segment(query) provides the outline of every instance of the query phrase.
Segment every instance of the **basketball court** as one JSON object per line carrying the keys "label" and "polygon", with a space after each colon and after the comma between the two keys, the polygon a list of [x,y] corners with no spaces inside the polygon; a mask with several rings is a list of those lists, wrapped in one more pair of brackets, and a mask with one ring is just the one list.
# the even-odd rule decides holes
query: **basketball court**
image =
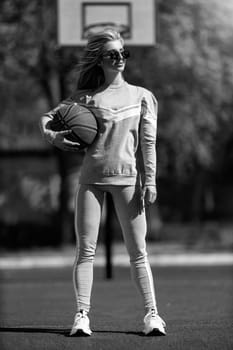
{"label": "basketball court", "polygon": [[196,350],[231,350],[233,346],[232,322],[233,318],[232,289],[232,265],[226,266],[164,266],[152,267],[156,282],[157,299],[161,316],[167,321],[167,337],[146,337],[141,333],[143,311],[139,296],[130,278],[129,267],[114,267],[114,280],[105,280],[103,267],[96,267],[92,301],[92,310],[90,314],[93,335],[87,338],[75,337],[68,337],[75,310],[71,267],[38,268],[1,270],[0,325],[0,350],[36,350],[43,349],[56,350],[83,349],[104,350],[159,349],[163,350],[174,349],[185,350],[189,349]]}
{"label": "basketball court", "polygon": [[[195,263],[190,263],[191,255],[181,262],[179,255],[170,257],[169,263],[165,263],[164,255],[156,259],[156,255],[152,264],[160,316],[164,318],[167,324],[167,337],[147,337],[142,334],[143,309],[136,289],[131,281],[128,262],[122,254],[117,260],[123,263],[114,265],[114,279],[106,281],[103,260],[97,260],[95,270],[91,312],[90,316],[93,335],[87,338],[79,337],[70,337],[69,334],[75,311],[75,301],[72,283],[72,268],[70,256],[46,260],[47,256],[40,256],[39,260],[31,259],[21,260],[16,257],[12,264],[1,265],[0,274],[1,283],[0,294],[0,350],[39,350],[43,349],[54,350],[85,349],[100,350],[149,350],[156,349],[166,350],[170,349],[187,350],[231,350],[233,346],[233,336],[232,327],[233,315],[232,292],[232,256],[228,256],[226,262],[222,256],[221,264],[213,261],[216,257],[211,256],[207,264],[195,255]],[[110,25],[119,30],[124,38],[126,46],[149,47],[156,47],[157,41],[156,0],[100,0],[58,0],[58,44],[63,47],[84,47],[89,34]]]}

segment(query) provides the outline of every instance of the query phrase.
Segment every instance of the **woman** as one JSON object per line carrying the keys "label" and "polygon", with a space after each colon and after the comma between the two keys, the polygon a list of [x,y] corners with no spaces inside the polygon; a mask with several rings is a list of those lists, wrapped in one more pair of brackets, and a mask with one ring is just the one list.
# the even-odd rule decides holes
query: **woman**
{"label": "woman", "polygon": [[[145,239],[147,227],[146,223],[145,206],[152,204],[156,198],[156,153],[155,148],[157,120],[157,102],[153,95],[146,89],[128,84],[124,79],[123,73],[129,52],[124,49],[122,36],[112,29],[108,28],[102,32],[92,35],[89,39],[83,55],[77,89],[73,96],[63,103],[69,103],[73,101],[84,104],[94,112],[98,121],[99,131],[97,139],[87,150],[84,159],[80,179],[80,185],[77,197],[75,213],[75,224],[77,240],[77,255],[74,266],[73,275],[74,287],[77,304],[77,311],[70,335],[82,334],[91,335],[88,316],[93,278],[93,264],[104,196],[107,191],[111,194],[123,233],[124,240],[129,254],[132,276],[142,296],[145,310],[144,325],[144,334],[165,334],[165,323],[158,314],[156,302],[152,275],[147,256]],[[41,118],[41,128],[46,140],[62,150],[74,151],[79,148],[79,144],[69,141],[64,138],[70,131],[55,132],[50,129],[48,123],[62,104],[56,108]],[[144,169],[140,171],[138,149],[142,154]]]}

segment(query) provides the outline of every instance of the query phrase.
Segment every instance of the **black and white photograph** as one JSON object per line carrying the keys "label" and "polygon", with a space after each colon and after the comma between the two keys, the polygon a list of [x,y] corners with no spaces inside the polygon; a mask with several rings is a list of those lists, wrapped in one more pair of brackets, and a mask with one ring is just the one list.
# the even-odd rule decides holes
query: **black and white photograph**
{"label": "black and white photograph", "polygon": [[233,0],[1,0],[0,7],[0,104],[2,109],[0,119],[0,350],[6,350],[144,350],[233,350]]}

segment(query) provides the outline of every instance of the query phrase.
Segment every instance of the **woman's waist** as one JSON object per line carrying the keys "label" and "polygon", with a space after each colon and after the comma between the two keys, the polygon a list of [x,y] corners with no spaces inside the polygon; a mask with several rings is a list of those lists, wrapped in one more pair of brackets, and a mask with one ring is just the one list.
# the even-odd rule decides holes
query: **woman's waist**
{"label": "woman's waist", "polygon": [[133,157],[129,158],[131,157],[124,158],[115,156],[104,155],[106,156],[98,157],[90,156],[86,156],[83,163],[83,169],[85,169],[85,172],[91,172],[97,174],[109,176],[121,175],[132,176],[136,176],[137,172],[136,165],[136,159]]}

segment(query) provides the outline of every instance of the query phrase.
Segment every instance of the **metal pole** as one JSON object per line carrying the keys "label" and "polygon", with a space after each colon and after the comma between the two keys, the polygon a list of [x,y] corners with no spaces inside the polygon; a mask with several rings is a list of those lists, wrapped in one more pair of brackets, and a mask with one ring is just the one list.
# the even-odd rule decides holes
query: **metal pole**
{"label": "metal pole", "polygon": [[112,222],[114,208],[112,199],[110,194],[106,193],[106,219],[104,233],[105,253],[106,260],[105,271],[105,276],[108,280],[113,278],[113,271],[112,256],[113,236],[113,220]]}

